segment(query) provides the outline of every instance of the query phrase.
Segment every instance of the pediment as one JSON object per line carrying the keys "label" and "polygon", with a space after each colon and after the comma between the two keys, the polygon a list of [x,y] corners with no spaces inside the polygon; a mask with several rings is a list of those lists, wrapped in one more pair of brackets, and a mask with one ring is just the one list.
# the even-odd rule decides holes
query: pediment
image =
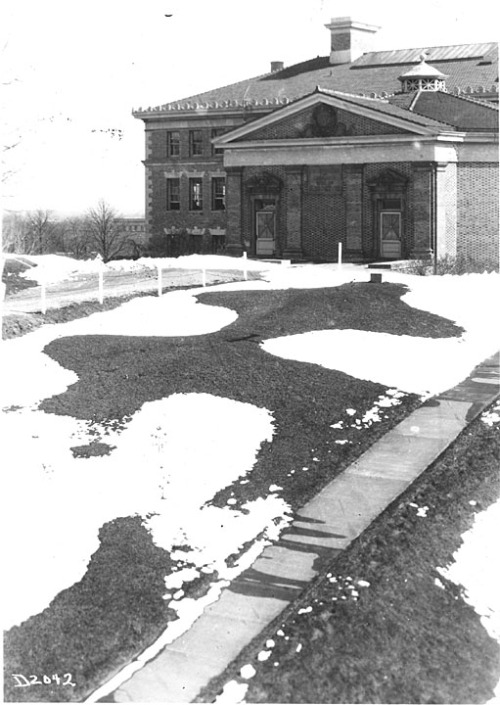
{"label": "pediment", "polygon": [[390,192],[403,191],[406,189],[408,182],[408,178],[392,168],[386,168],[377,175],[377,176],[367,181],[368,188],[374,192]]}
{"label": "pediment", "polygon": [[238,141],[250,139],[257,140],[302,139],[317,138],[342,137],[408,133],[408,131],[392,125],[363,116],[356,115],[349,111],[324,102],[320,102],[291,116],[285,117],[279,120],[254,131],[248,136],[241,137]]}
{"label": "pediment", "polygon": [[318,91],[295,102],[236,129],[216,140],[217,146],[235,146],[243,142],[265,142],[283,140],[326,140],[359,137],[394,135],[428,134],[432,131],[426,126],[418,124],[406,117],[404,109],[396,109],[386,103],[349,96],[349,100],[343,99],[341,94],[328,94]]}

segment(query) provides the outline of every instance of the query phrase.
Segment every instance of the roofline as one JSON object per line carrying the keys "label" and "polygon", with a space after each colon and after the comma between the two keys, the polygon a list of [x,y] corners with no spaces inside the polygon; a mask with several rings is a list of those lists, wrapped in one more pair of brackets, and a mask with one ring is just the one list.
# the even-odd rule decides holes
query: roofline
{"label": "roofline", "polygon": [[[190,108],[183,110],[168,110],[162,111],[156,110],[140,111],[132,111],[132,116],[143,121],[160,120],[167,118],[172,120],[189,118],[194,119],[198,118],[203,119],[211,116],[224,117],[240,117],[246,111],[244,106],[220,108]],[[276,112],[276,106],[250,105],[246,108],[250,107],[260,114],[263,113],[271,113]]]}

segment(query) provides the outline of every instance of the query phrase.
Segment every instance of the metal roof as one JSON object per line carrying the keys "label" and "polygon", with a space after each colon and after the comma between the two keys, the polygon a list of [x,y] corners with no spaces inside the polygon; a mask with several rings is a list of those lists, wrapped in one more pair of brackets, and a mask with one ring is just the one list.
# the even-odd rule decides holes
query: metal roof
{"label": "metal roof", "polygon": [[481,58],[496,50],[498,46],[494,41],[490,43],[457,45],[434,47],[423,47],[408,49],[372,52],[365,53],[352,64],[352,68],[358,68],[383,65],[417,63],[420,61],[420,55],[426,51],[426,60],[430,62],[441,61],[449,61],[462,59]]}

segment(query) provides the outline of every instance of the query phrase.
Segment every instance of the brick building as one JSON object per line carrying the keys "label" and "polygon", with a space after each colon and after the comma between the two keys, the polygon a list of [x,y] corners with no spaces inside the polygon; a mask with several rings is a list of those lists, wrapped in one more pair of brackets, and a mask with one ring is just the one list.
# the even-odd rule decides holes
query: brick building
{"label": "brick building", "polygon": [[342,243],[346,258],[356,261],[463,254],[481,260],[498,259],[498,46],[492,43],[378,52],[367,51],[367,44],[377,28],[341,17],[326,25],[331,33],[331,55],[286,68],[274,61],[271,73],[163,106],[133,112],[146,124],[146,223],[149,234],[161,240],[180,230],[224,240],[229,254],[327,261],[336,259],[338,244]]}

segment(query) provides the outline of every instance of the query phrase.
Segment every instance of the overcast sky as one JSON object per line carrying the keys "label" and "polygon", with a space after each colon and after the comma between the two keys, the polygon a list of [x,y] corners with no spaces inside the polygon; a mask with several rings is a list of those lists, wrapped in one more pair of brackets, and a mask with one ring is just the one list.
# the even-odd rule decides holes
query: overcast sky
{"label": "overcast sky", "polygon": [[491,0],[419,0],[410,4],[388,0],[273,0],[91,0],[82,3],[59,0],[2,0],[0,7],[2,82],[3,144],[20,144],[7,152],[7,169],[13,171],[4,188],[4,207],[8,209],[49,209],[65,212],[82,212],[102,197],[123,214],[142,214],[144,210],[143,123],[130,116],[133,107],[157,105],[269,71],[271,60],[282,60],[287,65],[329,52],[329,32],[324,26],[332,17],[347,16],[382,27],[374,38],[374,50],[498,40],[498,15],[494,18]]}

